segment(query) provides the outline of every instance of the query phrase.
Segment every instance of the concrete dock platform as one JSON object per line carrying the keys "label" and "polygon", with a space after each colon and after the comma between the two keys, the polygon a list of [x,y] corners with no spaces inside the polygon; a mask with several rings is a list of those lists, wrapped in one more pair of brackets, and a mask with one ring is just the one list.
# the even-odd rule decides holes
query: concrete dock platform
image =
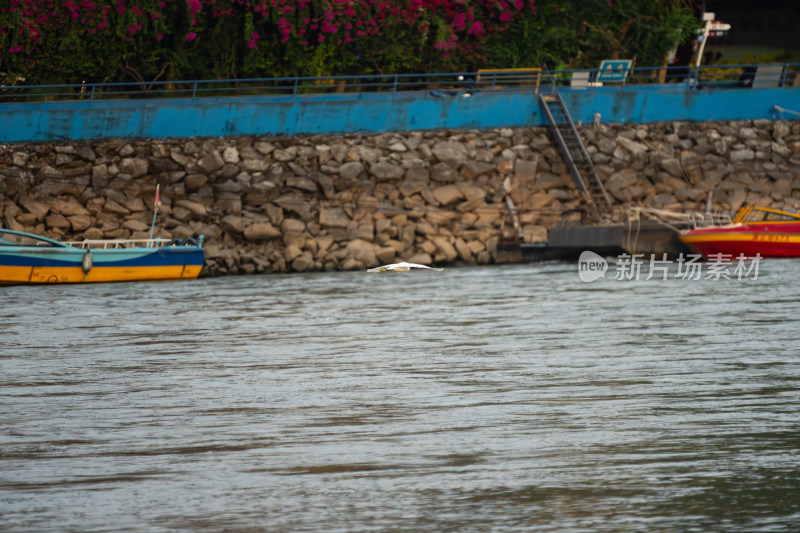
{"label": "concrete dock platform", "polygon": [[497,263],[529,262],[547,260],[568,260],[577,259],[582,252],[589,250],[603,256],[617,256],[623,253],[634,254],[643,254],[648,257],[653,253],[660,259],[665,252],[669,258],[676,257],[680,254],[692,253],[690,249],[680,241],[676,227],[649,220],[637,220],[629,223],[615,224],[584,225],[572,222],[559,224],[551,228],[546,242],[526,243],[501,242],[498,246],[496,257]]}

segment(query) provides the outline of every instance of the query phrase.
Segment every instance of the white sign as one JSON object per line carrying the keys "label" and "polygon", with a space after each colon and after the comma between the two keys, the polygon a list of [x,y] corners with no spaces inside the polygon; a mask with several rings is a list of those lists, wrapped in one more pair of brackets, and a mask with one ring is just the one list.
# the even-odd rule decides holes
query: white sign
{"label": "white sign", "polygon": [[710,31],[727,31],[731,29],[731,25],[726,23],[723,23],[719,21],[712,21],[708,26]]}

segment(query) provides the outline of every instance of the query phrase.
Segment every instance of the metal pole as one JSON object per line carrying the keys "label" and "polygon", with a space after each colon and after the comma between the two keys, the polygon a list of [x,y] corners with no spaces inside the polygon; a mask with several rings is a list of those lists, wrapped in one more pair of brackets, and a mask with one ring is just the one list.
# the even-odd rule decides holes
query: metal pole
{"label": "metal pole", "polygon": [[701,44],[698,50],[695,65],[697,68],[701,62],[704,49],[708,36],[710,29],[711,21],[706,21],[705,24],[702,36],[703,36]]}
{"label": "metal pole", "polygon": [[160,184],[157,184],[156,192],[155,194],[154,211],[149,238],[148,241],[148,247],[152,243],[154,228],[156,222],[156,218],[160,201],[159,200],[159,194]]}

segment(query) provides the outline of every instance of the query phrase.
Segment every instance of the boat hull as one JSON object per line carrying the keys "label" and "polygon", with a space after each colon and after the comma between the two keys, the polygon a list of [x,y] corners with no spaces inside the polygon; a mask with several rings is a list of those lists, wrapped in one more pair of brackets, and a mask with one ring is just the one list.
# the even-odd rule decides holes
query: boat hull
{"label": "boat hull", "polygon": [[203,265],[204,253],[201,247],[182,247],[150,249],[146,248],[91,250],[92,266],[84,273],[85,250],[70,249],[36,250],[17,249],[16,251],[0,252],[0,284],[25,284],[80,283],[181,279],[198,278]]}
{"label": "boat hull", "polygon": [[681,235],[681,241],[704,255],[723,254],[735,257],[742,255],[746,257],[779,258],[789,258],[800,257],[800,223],[795,222],[756,223],[742,224],[727,228],[710,228],[698,229],[685,232]]}

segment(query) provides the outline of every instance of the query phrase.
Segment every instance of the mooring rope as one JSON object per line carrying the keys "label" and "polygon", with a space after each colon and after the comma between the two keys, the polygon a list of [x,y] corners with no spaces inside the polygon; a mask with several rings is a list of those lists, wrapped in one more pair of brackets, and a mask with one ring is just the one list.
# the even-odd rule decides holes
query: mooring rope
{"label": "mooring rope", "polygon": [[789,110],[776,105],[775,104],[774,109],[777,111],[783,113],[789,113],[795,115],[800,116],[800,112]]}

